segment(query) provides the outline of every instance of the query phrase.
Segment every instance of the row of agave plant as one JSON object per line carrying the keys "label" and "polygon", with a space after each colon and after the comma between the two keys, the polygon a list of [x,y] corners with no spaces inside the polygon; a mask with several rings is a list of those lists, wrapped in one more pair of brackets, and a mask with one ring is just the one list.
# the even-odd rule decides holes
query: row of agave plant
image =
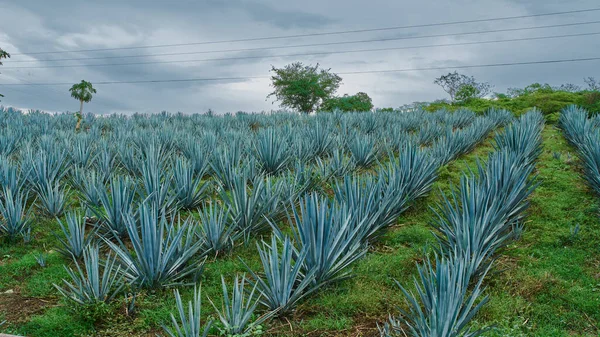
{"label": "row of agave plant", "polygon": [[[83,305],[110,302],[127,286],[139,289],[181,284],[200,276],[206,256],[227,253],[240,238],[246,243],[261,233],[273,230],[271,241],[257,245],[264,270],[255,272],[248,268],[251,278],[235,277],[231,295],[223,278],[223,307],[216,309],[225,332],[232,335],[247,332],[269,317],[289,313],[299,301],[326,285],[350,276],[350,266],[366,253],[368,246],[416,199],[428,191],[436,177],[438,168],[471,149],[493,129],[511,119],[510,113],[498,110],[480,118],[469,112],[416,114],[422,120],[416,125],[415,117],[378,114],[325,115],[326,117],[238,115],[221,118],[176,115],[138,116],[127,119],[118,116],[88,121],[88,133],[71,135],[60,129],[71,123],[62,116],[51,117],[36,113],[26,116],[7,111],[1,124],[7,132],[0,136],[0,188],[1,232],[12,240],[20,236],[31,240],[31,210],[36,201],[47,216],[60,216],[66,210],[67,189],[74,188],[81,210],[69,212],[60,223],[60,253],[75,260],[74,268],[67,267],[70,279],[56,289],[70,300]],[[171,336],[197,336],[200,332],[200,295],[198,290],[187,319],[178,291],[176,297],[180,317],[164,330]],[[300,158],[297,149],[304,147],[289,140],[293,129],[312,141],[311,157]],[[175,137],[160,130],[187,128],[185,121],[215,131]],[[267,308],[267,313],[251,324],[250,320],[259,304]],[[332,186],[334,198],[330,200],[321,193],[323,183]],[[376,129],[387,127],[396,124],[395,133],[382,134]],[[289,164],[289,152],[281,153],[287,143],[297,163]],[[291,239],[281,227],[287,220],[293,232]],[[184,216],[197,207],[199,220]],[[130,127],[152,130],[131,135]],[[341,135],[349,133],[362,141],[345,140]],[[273,166],[266,165],[262,155],[275,160]],[[262,125],[258,131],[252,129],[256,122]],[[357,169],[368,174],[358,177]]]}
{"label": "row of agave plant", "polygon": [[[481,124],[501,124],[511,116],[504,110],[477,119],[472,112],[466,111],[408,115],[368,114],[328,114],[311,117],[289,115],[259,116],[242,115],[234,117],[220,118],[176,115],[136,116],[130,119],[116,116],[89,121],[88,133],[72,134],[69,120],[64,115],[54,116],[38,113],[24,115],[9,109],[1,112],[0,155],[0,195],[17,214],[33,211],[25,205],[34,205],[48,217],[61,217],[77,199],[80,207],[87,208],[86,214],[98,218],[106,231],[121,236],[126,235],[125,218],[132,211],[132,205],[145,200],[153,202],[158,209],[174,214],[181,210],[194,210],[213,196],[222,198],[229,215],[250,232],[253,226],[267,228],[264,214],[277,213],[277,196],[281,200],[293,199],[319,184],[377,166],[393,156],[407,144],[431,145],[441,162],[447,162],[461,143],[486,129]],[[10,229],[5,233],[12,239],[20,235],[30,240],[30,222],[24,217],[6,224]],[[251,126],[258,123],[266,126],[254,132]],[[245,209],[263,209],[253,214],[246,214]],[[387,132],[375,131],[384,126],[388,128]]]}
{"label": "row of agave plant", "polygon": [[432,257],[417,265],[418,275],[414,280],[415,293],[396,282],[406,298],[406,310],[400,309],[401,314],[397,316],[390,315],[388,322],[380,328],[381,336],[434,336],[438,337],[467,336],[478,336],[490,328],[475,330],[470,328],[469,323],[477,313],[488,301],[483,282],[499,252],[510,242],[518,238],[523,230],[522,219],[528,204],[527,199],[537,185],[535,177],[531,177],[535,166],[535,162],[541,151],[541,133],[544,123],[540,112],[534,110],[527,113],[494,137],[494,151],[488,157],[486,163],[478,162],[476,170],[463,174],[459,185],[447,194],[442,193],[442,200],[434,209],[437,215],[432,224],[434,234],[439,244]]}
{"label": "row of agave plant", "polygon": [[576,106],[571,106],[564,109],[559,119],[559,125],[562,129],[566,138],[570,144],[574,146],[583,165],[585,179],[596,195],[600,197],[600,117],[597,115],[590,118],[589,113],[585,110]]}

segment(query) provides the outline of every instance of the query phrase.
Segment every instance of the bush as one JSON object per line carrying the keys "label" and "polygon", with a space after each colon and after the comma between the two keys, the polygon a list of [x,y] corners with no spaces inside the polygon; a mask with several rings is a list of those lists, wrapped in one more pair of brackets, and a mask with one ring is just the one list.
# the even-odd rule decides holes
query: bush
{"label": "bush", "polygon": [[470,109],[478,114],[482,114],[492,108],[499,109],[505,109],[511,111],[518,117],[534,107],[538,108],[546,118],[549,123],[556,123],[558,114],[563,109],[571,105],[578,105],[583,107],[592,113],[600,113],[600,93],[592,91],[569,92],[545,88],[534,91],[524,91],[521,95],[513,97],[503,94],[496,94],[496,99],[472,98],[459,102],[452,103],[445,101],[437,101],[429,104],[424,110],[432,112],[442,109],[453,111],[463,108]]}
{"label": "bush", "polygon": [[373,107],[372,100],[365,92],[360,92],[351,96],[346,94],[341,97],[335,97],[325,100],[321,108],[322,111],[330,111],[339,110],[345,112],[360,111],[358,112],[370,111]]}
{"label": "bush", "polygon": [[600,113],[600,92],[598,91],[591,91],[583,94],[581,100],[579,104],[580,106],[588,111],[593,114],[597,114]]}

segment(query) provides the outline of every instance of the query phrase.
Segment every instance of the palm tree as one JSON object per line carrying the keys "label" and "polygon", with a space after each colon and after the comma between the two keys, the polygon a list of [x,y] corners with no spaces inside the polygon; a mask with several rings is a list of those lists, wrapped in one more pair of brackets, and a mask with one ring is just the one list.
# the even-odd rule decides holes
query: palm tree
{"label": "palm tree", "polygon": [[96,90],[93,88],[92,83],[82,80],[81,82],[72,86],[69,90],[71,92],[71,96],[81,102],[79,113],[75,116],[77,116],[76,132],[80,129],[81,122],[83,117],[82,112],[83,114],[83,103],[92,101],[92,95],[96,93]]}
{"label": "palm tree", "polygon": [[[0,47],[0,65],[2,65],[2,64],[1,60],[4,59],[10,58],[10,54],[2,49]],[[0,97],[4,97],[1,93],[0,96]]]}

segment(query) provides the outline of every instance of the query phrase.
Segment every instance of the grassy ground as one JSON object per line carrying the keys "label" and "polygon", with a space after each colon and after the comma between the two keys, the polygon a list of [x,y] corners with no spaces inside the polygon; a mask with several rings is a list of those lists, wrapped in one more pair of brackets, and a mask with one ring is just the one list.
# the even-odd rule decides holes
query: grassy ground
{"label": "grassy ground", "polygon": [[[598,289],[600,236],[596,203],[580,175],[576,160],[566,154],[573,150],[566,144],[559,131],[549,126],[544,131],[544,150],[538,166],[540,185],[532,197],[526,230],[522,238],[504,251],[487,283],[491,300],[477,318],[477,325],[497,324],[497,329],[486,335],[491,336],[580,336],[597,335],[600,318]],[[474,166],[476,158],[485,156],[493,148],[487,143],[443,169],[431,195],[421,200],[402,216],[397,227],[393,228],[354,268],[355,277],[323,290],[300,305],[294,316],[284,320],[272,321],[267,327],[267,335],[310,336],[377,336],[376,323],[384,320],[389,312],[396,313],[396,305],[402,305],[403,299],[393,280],[398,279],[403,285],[410,285],[418,262],[433,241],[428,224],[433,216],[429,207],[439,199],[439,189],[447,191],[467,166]],[[63,268],[64,260],[56,252],[49,253],[48,267],[42,268],[36,263],[35,254],[52,248],[56,243],[48,229],[58,230],[55,220],[37,219],[35,241],[30,245],[16,244],[0,246],[0,321],[7,319],[9,332],[33,336],[61,336],[84,335],[109,336],[148,336],[160,330],[160,323],[166,321],[175,304],[171,291],[141,294],[137,299],[137,312],[133,315],[125,315],[124,300],[104,312],[101,319],[95,322],[59,299],[52,285],[67,276]],[[245,270],[237,255],[255,269],[260,269],[255,248],[253,244],[248,247],[236,247],[233,254],[208,264],[202,277],[203,293],[218,301],[220,297],[220,274],[232,275]],[[208,316],[214,311],[206,300],[202,312]],[[570,230],[580,223],[581,232],[572,235]],[[184,289],[184,300],[191,298],[191,289]]]}
{"label": "grassy ground", "polygon": [[[586,186],[572,148],[567,144],[560,131],[548,125],[544,132],[544,150],[538,165],[538,173],[541,184],[532,195],[526,231],[521,239],[506,250],[496,267],[499,274],[488,278],[491,301],[483,310],[478,318],[481,323],[495,323],[499,328],[488,336],[599,336],[600,310],[599,278],[600,274],[600,225],[598,215],[598,202]],[[577,225],[581,228],[579,232],[574,231]]]}

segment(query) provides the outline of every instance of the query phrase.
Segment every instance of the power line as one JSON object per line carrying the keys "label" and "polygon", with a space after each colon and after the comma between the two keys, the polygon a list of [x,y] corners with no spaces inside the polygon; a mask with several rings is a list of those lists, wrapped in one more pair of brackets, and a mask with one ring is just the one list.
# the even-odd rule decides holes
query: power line
{"label": "power line", "polygon": [[413,46],[392,47],[369,49],[360,49],[340,51],[312,52],[274,55],[252,56],[246,56],[219,58],[215,58],[188,60],[154,61],[139,62],[95,64],[63,65],[35,66],[28,66],[6,67],[3,69],[22,69],[45,68],[64,68],[87,67],[121,66],[134,65],[161,64],[165,64],[176,63],[174,64],[216,61],[251,59],[282,58],[287,57],[310,56],[321,55],[344,54],[366,52],[376,52],[398,50],[402,50],[439,47],[462,46],[501,43],[525,41],[545,40],[552,39],[591,36],[600,35],[600,32],[584,33],[534,37],[494,40],[437,44]]}
{"label": "power line", "polygon": [[[336,74],[343,75],[368,74],[391,73],[419,71],[443,70],[456,69],[482,68],[526,65],[549,64],[594,61],[600,60],[600,57],[590,57],[588,58],[562,59],[556,60],[529,61],[508,63],[499,63],[472,65],[452,66],[431,67],[381,70],[339,72]],[[222,81],[239,80],[262,79],[268,79],[268,76],[243,76],[238,77],[201,78],[181,79],[155,80],[110,81],[94,82],[94,85],[130,84],[153,83],[195,82],[208,81]],[[56,83],[0,84],[3,86],[22,86],[26,85],[39,86],[51,86],[72,85],[72,82],[54,82]]]}
{"label": "power line", "polygon": [[[232,52],[261,51],[275,49],[282,49],[306,47],[325,46],[380,42],[421,39],[428,38],[434,38],[473,35],[493,33],[523,31],[551,28],[559,28],[588,25],[599,24],[600,20],[595,21],[590,21],[573,23],[526,27],[476,31],[455,33],[435,34],[416,36],[407,36],[388,38],[370,39],[364,40],[344,41],[321,43],[302,44],[298,45],[279,46],[248,48],[244,48],[220,50],[201,51],[173,53],[134,55],[101,57],[63,59],[45,60],[10,61],[10,63],[17,63],[45,61],[59,61],[84,60],[105,59],[126,58],[183,55],[221,53]],[[4,69],[14,68],[30,68],[26,66],[21,67],[4,67]],[[43,66],[33,66],[33,68],[39,68]],[[56,67],[60,67],[58,64]]]}
{"label": "power line", "polygon": [[516,19],[540,17],[591,12],[600,11],[600,8],[591,8],[587,9],[576,10],[537,14],[491,18],[470,20],[443,22],[424,24],[400,26],[377,28],[353,30],[337,31],[317,33],[261,37],[211,41],[196,42],[190,43],[169,44],[123,47],[88,49],[53,51],[46,51],[19,53],[15,53],[12,55],[55,54],[85,52],[124,50],[167,47],[216,44],[253,41],[295,38],[334,35],[359,33],[368,32],[396,30],[415,28],[455,25],[471,23],[475,23]]}

